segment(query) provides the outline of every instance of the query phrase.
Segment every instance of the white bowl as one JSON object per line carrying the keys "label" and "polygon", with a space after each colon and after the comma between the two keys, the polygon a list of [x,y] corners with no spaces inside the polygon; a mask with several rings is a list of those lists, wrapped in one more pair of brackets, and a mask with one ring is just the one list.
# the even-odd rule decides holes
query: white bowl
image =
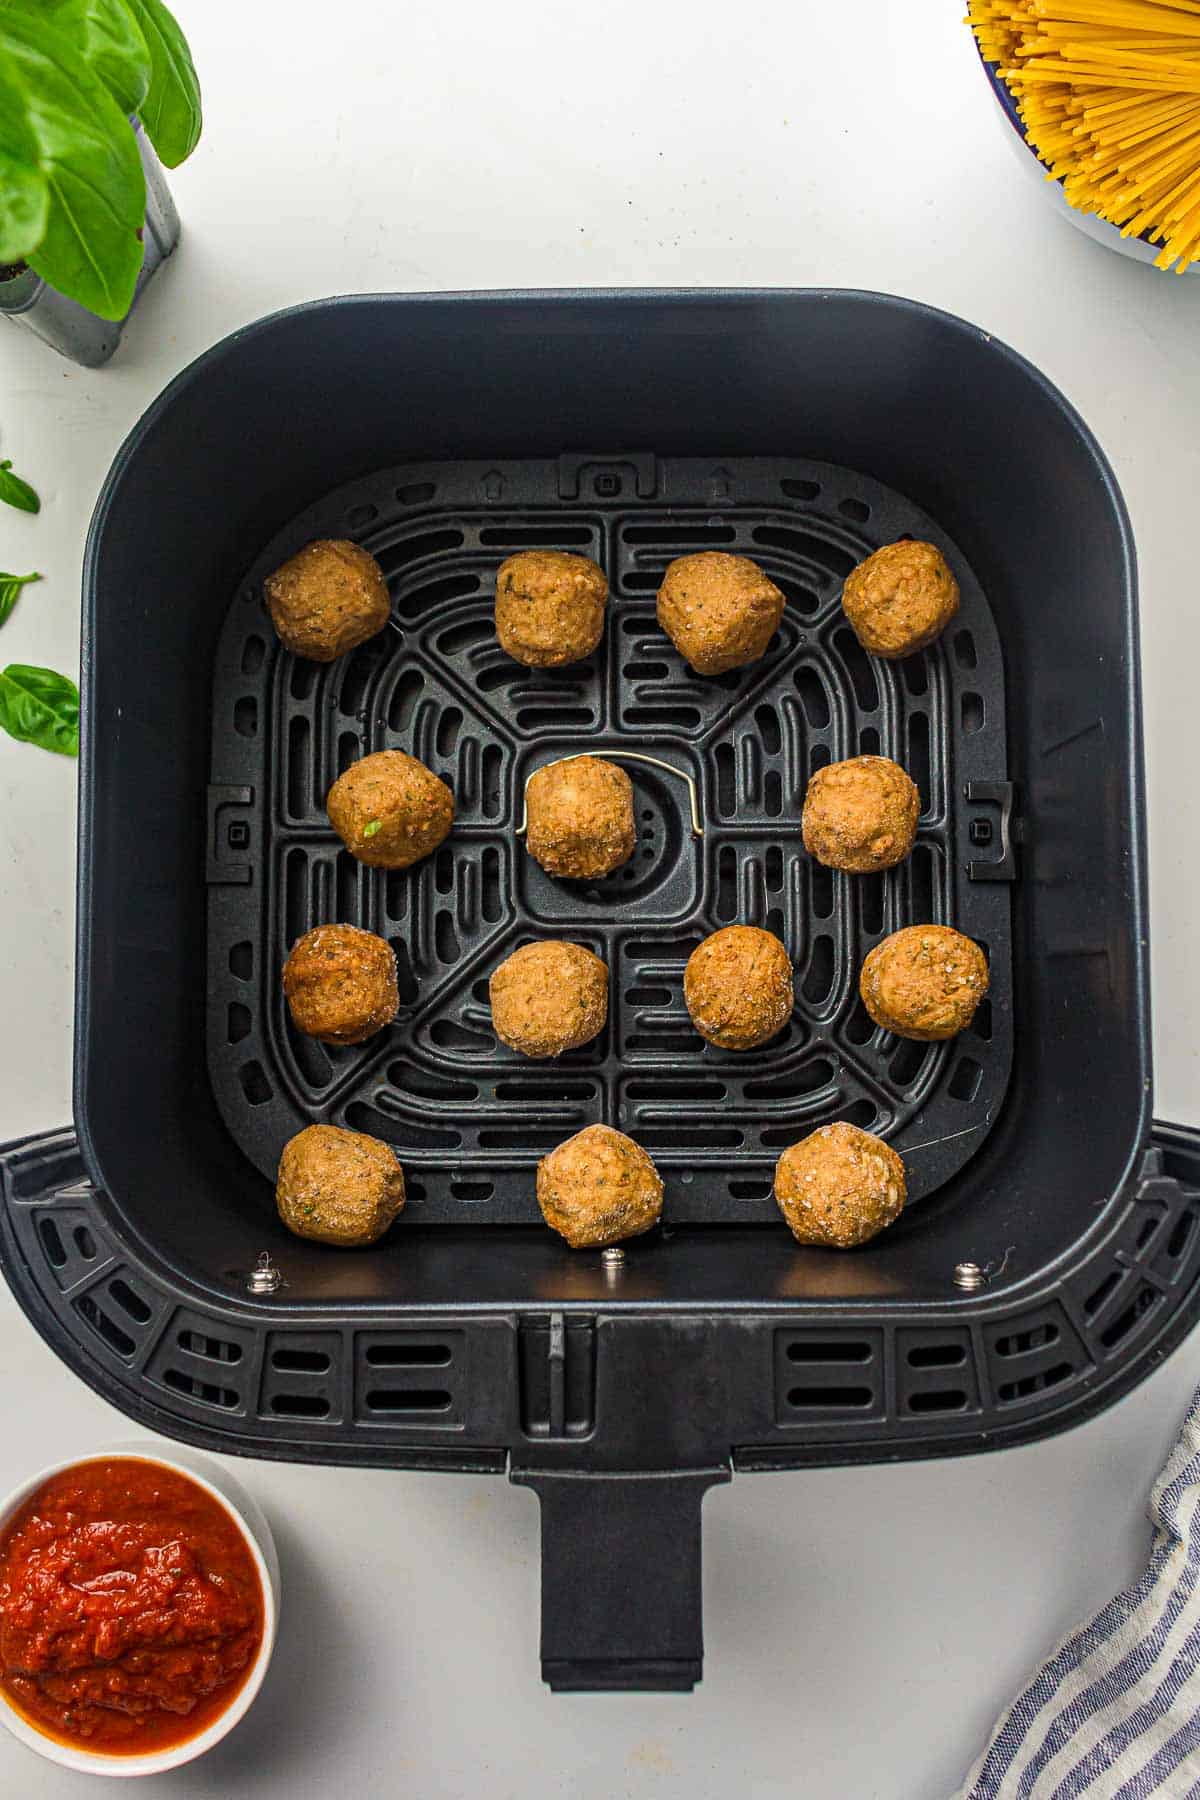
{"label": "white bowl", "polygon": [[[1014,97],[995,66],[987,63],[976,42],[980,63],[1002,116],[1004,136],[1030,179],[1036,183],[1044,200],[1048,201],[1063,218],[1088,237],[1119,254],[1147,265],[1154,265],[1163,247],[1136,236],[1123,236],[1120,228],[1094,214],[1078,210],[1067,201],[1060,181],[1048,178],[1046,169],[1033,147],[1025,137]],[[1200,274],[1200,262],[1193,262],[1184,273],[1188,275]]]}
{"label": "white bowl", "polygon": [[263,1638],[253,1666],[230,1705],[204,1731],[171,1748],[143,1755],[94,1753],[54,1739],[30,1724],[0,1690],[0,1722],[21,1742],[55,1764],[87,1774],[124,1778],[168,1772],[202,1755],[227,1735],[247,1712],[262,1685],[275,1645],[280,1595],[278,1560],[270,1527],[255,1500],[224,1469],[182,1445],[162,1448],[157,1440],[145,1439],[123,1443],[47,1466],[14,1489],[0,1503],[0,1534],[5,1530],[15,1514],[48,1479],[86,1463],[128,1456],[173,1469],[194,1481],[233,1516],[259,1574],[264,1606]]}

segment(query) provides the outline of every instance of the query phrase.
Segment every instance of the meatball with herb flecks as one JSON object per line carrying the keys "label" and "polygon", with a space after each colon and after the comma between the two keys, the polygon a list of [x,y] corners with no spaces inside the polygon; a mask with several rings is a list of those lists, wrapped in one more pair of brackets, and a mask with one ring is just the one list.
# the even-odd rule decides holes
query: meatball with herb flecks
{"label": "meatball with herb flecks", "polygon": [[590,557],[554,549],[527,549],[507,558],[499,568],[496,584],[495,617],[499,645],[517,661],[531,667],[558,667],[579,661],[595,650],[603,634],[608,585],[604,571]]}
{"label": "meatball with herb flecks", "polygon": [[941,551],[931,543],[906,538],[877,550],[850,573],[843,586],[842,605],[849,622],[864,650],[883,659],[898,659],[923,649],[935,641],[959,609],[959,586]]}
{"label": "meatball with herb flecks", "polygon": [[663,1183],[649,1154],[623,1132],[595,1123],[558,1146],[538,1164],[535,1193],[545,1221],[574,1248],[600,1247],[617,1243],[652,1229],[662,1212]]}
{"label": "meatball with herb flecks", "polygon": [[788,1022],[794,1006],[793,968],[783,944],[774,934],[758,927],[732,925],[707,936],[689,957],[684,974],[684,1000],[693,1023],[704,1039],[721,1048],[739,1051],[751,1050],[776,1036]]}
{"label": "meatball with herb flecks", "polygon": [[517,948],[490,976],[489,993],[494,1031],[503,1043],[531,1058],[549,1058],[580,1047],[594,1039],[606,1024],[608,1005],[608,968],[601,959],[577,943],[547,940]]}
{"label": "meatball with herb flecks", "polygon": [[405,869],[434,851],[448,835],[454,819],[454,800],[449,788],[421,762],[400,750],[385,750],[366,756],[351,765],[334,783],[325,801],[330,821],[350,852],[363,864],[392,869]]}
{"label": "meatball with herb flecks", "polygon": [[264,598],[281,643],[294,654],[318,662],[331,662],[382,631],[391,613],[387,584],[375,558],[352,541],[321,539],[307,545],[264,580]]}
{"label": "meatball with herb flecks", "polygon": [[882,1139],[851,1124],[840,1121],[821,1127],[783,1152],[777,1164],[774,1189],[776,1201],[794,1237],[801,1244],[843,1249],[857,1247],[869,1241],[898,1217],[906,1201],[905,1169],[900,1155]]}
{"label": "meatball with herb flecks", "polygon": [[902,1037],[920,1041],[938,1041],[953,1037],[968,1026],[989,988],[989,970],[983,951],[970,938],[944,925],[913,925],[900,930],[887,937],[870,952],[861,970],[860,989],[863,1002],[874,1023]]}
{"label": "meatball with herb flecks", "polygon": [[886,756],[864,755],[818,768],[810,779],[803,808],[802,831],[805,847],[822,865],[852,873],[870,873],[889,869],[903,860],[913,848],[921,802],[916,786],[903,768]]}
{"label": "meatball with herb flecks", "polygon": [[531,855],[549,874],[574,879],[598,879],[627,862],[635,850],[636,836],[632,783],[625,771],[610,761],[582,754],[545,765],[532,775],[526,789],[527,829],[526,843]]}
{"label": "meatball with herb flecks", "polygon": [[339,1127],[319,1123],[303,1130],[285,1144],[278,1168],[276,1199],[280,1218],[290,1231],[306,1239],[347,1248],[374,1243],[389,1228],[405,1204],[405,1180],[395,1154],[387,1144],[368,1135]]}
{"label": "meatball with herb flecks", "polygon": [[395,1020],[399,1005],[396,957],[389,944],[376,934],[350,925],[333,923],[317,926],[300,938],[291,950],[283,969],[283,989],[294,1025],[302,1032],[330,1044],[353,1045],[361,1043]]}
{"label": "meatball with herb flecks", "polygon": [[705,551],[677,558],[667,566],[657,597],[657,622],[695,672],[709,677],[753,663],[762,658],[784,614],[785,596],[752,559],[719,551]]}

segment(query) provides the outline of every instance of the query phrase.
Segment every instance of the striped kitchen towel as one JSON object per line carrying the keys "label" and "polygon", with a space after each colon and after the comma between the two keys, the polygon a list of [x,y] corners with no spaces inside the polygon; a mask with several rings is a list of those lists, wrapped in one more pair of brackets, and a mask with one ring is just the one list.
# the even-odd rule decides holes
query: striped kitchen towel
{"label": "striped kitchen towel", "polygon": [[960,1793],[959,1800],[1131,1800],[1167,1795],[1172,1800],[1200,1800],[1200,1449],[1200,1391],[1194,1396],[1176,1446],[1154,1490],[1149,1511],[1156,1531],[1146,1573],[1082,1627],[1067,1635],[998,1721],[993,1736]]}

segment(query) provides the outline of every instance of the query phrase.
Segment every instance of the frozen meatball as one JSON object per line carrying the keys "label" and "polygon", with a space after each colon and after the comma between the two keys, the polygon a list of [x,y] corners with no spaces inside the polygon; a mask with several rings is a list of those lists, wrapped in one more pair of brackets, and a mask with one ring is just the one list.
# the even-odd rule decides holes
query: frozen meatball
{"label": "frozen meatball", "polygon": [[264,580],[264,595],[274,626],[285,648],[296,655],[319,662],[331,662],[377,634],[386,625],[391,611],[388,589],[379,565],[369,553],[351,541],[322,539],[309,544]]}
{"label": "frozen meatball", "polygon": [[349,767],[330,788],[326,803],[331,823],[352,854],[362,863],[392,869],[407,868],[435,850],[449,834],[455,814],[451,790],[420,761],[399,750],[386,750],[366,756]]}
{"label": "frozen meatball", "polygon": [[366,1040],[395,1019],[399,1004],[396,958],[389,944],[376,934],[345,924],[321,924],[297,940],[283,968],[283,990],[296,1029],[330,1044],[354,1045]]}
{"label": "frozen meatball", "polygon": [[657,596],[657,622],[698,675],[715,675],[756,662],[762,657],[783,616],[785,596],[751,559],[723,552],[707,551],[681,557],[669,563]]}
{"label": "frozen meatball", "polygon": [[536,1180],[536,1196],[546,1223],[575,1248],[607,1246],[644,1233],[656,1224],[662,1212],[663,1183],[650,1156],[628,1136],[606,1125],[593,1124],[558,1146],[539,1163]]}
{"label": "frozen meatball", "polygon": [[876,1024],[902,1037],[922,1041],[950,1039],[969,1025],[979,1004],[988,991],[989,973],[986,958],[977,944],[954,929],[940,925],[916,925],[901,929],[878,944],[867,957],[860,976],[860,991],[866,1009]]}
{"label": "frozen meatball", "polygon": [[783,944],[773,933],[757,927],[734,925],[711,934],[690,955],[684,973],[684,999],[693,1023],[703,1037],[721,1048],[744,1051],[765,1043],[783,1029],[791,1015],[794,1003],[793,968]]}
{"label": "frozen meatball", "polygon": [[546,940],[520,947],[490,975],[489,987],[493,1027],[501,1042],[531,1058],[554,1057],[592,1041],[604,1027],[608,1009],[608,968],[594,953],[575,943]]}
{"label": "frozen meatball", "polygon": [[307,1127],[286,1143],[279,1164],[276,1193],[278,1210],[283,1223],[298,1236],[320,1242],[348,1247],[372,1244],[388,1229],[406,1203],[403,1172],[391,1148],[380,1140],[352,1130],[322,1124]]}
{"label": "frozen meatball", "polygon": [[589,557],[552,549],[532,549],[515,554],[502,563],[497,575],[495,613],[497,636],[501,647],[518,662],[533,667],[558,667],[588,656],[598,645],[603,634],[608,585],[604,571]]}
{"label": "frozen meatball", "polygon": [[785,1220],[798,1243],[834,1248],[852,1248],[868,1242],[900,1215],[906,1200],[905,1170],[901,1157],[884,1140],[851,1124],[840,1122],[821,1127],[783,1152],[776,1167],[774,1195]]}
{"label": "frozen meatball", "polygon": [[891,868],[907,857],[914,843],[920,807],[919,791],[907,773],[895,762],[882,756],[864,755],[818,768],[809,780],[802,818],[803,842],[810,853],[825,866],[853,873],[870,873]]}
{"label": "frozen meatball", "polygon": [[529,781],[526,792],[528,850],[549,874],[576,879],[601,878],[630,860],[636,844],[633,791],[629,776],[618,765],[584,754],[538,768]]}
{"label": "frozen meatball", "polygon": [[903,540],[879,549],[856,567],[846,579],[842,597],[843,609],[863,649],[884,659],[901,658],[928,646],[937,638],[959,609],[959,586],[939,548],[919,540]]}

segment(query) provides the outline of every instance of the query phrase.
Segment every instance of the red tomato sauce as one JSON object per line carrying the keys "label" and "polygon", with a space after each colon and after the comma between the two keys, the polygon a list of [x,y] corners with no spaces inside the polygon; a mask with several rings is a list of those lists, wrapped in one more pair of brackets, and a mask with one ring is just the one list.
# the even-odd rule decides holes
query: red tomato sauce
{"label": "red tomato sauce", "polygon": [[148,1461],[125,1456],[86,1463],[53,1477],[21,1508],[0,1539],[0,1688],[31,1724],[52,1737],[95,1752],[136,1755],[168,1749],[204,1731],[231,1703],[251,1670],[264,1633],[264,1601],[258,1571],[241,1531],[224,1507],[188,1477]]}

